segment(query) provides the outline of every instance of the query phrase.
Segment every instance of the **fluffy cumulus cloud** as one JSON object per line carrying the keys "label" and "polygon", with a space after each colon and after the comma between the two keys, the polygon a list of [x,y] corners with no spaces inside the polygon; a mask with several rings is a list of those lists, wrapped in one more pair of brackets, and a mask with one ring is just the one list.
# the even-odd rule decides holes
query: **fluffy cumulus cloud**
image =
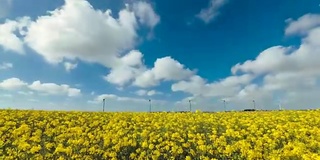
{"label": "fluffy cumulus cloud", "polygon": [[200,13],[199,13],[195,16],[197,17],[206,23],[209,23],[215,19],[220,13],[220,11],[219,11],[221,8],[222,7],[229,1],[227,0],[210,0],[208,7],[201,9]]}
{"label": "fluffy cumulus cloud", "polygon": [[287,20],[288,24],[288,26],[285,30],[285,34],[288,35],[300,34],[301,35],[307,34],[309,30],[314,28],[320,26],[320,15],[314,14],[307,14],[303,16],[296,20],[290,19]]}
{"label": "fluffy cumulus cloud", "polygon": [[72,88],[68,85],[64,84],[60,85],[58,85],[54,83],[42,83],[39,81],[34,81],[31,85],[27,86],[32,90],[37,91],[45,94],[52,95],[66,95],[71,97],[78,96],[81,94],[81,90],[76,88]]}
{"label": "fluffy cumulus cloud", "polygon": [[145,95],[150,96],[159,95],[163,93],[161,92],[159,92],[155,90],[148,90],[150,91],[141,89],[139,90],[138,90],[134,93],[140,96],[147,96]]}
{"label": "fluffy cumulus cloud", "polygon": [[99,103],[103,101],[103,99],[117,99],[117,96],[113,94],[100,94],[102,95],[97,95],[99,96],[95,97],[94,101],[91,102],[95,102]]}
{"label": "fluffy cumulus cloud", "polygon": [[[6,79],[1,82],[0,83],[0,89],[5,90],[18,90],[17,93],[23,95],[32,95],[35,93],[32,91],[35,91],[42,94],[49,95],[66,95],[70,97],[73,97],[81,95],[81,90],[77,88],[73,88],[68,85],[64,84],[58,85],[60,84],[50,83],[42,83],[39,81],[34,81],[31,85],[26,82],[17,78],[8,78],[10,79]],[[29,91],[25,91],[25,89],[29,89]]]}
{"label": "fluffy cumulus cloud", "polygon": [[154,86],[158,85],[162,81],[175,81],[184,79],[189,77],[195,73],[188,69],[183,65],[179,62],[170,57],[158,58],[155,62],[153,68],[148,69],[143,63],[142,57],[143,57],[142,53],[138,51],[134,50],[121,58],[121,62],[116,67],[112,68],[110,72],[104,79],[111,83],[116,84],[122,86],[130,82],[135,86],[145,88]]}
{"label": "fluffy cumulus cloud", "polygon": [[239,63],[232,67],[231,71],[234,74],[239,71],[247,72],[251,72],[255,74],[263,74],[270,71],[275,69],[276,68],[279,70],[283,70],[290,69],[291,66],[296,64],[291,64],[289,67],[287,64],[281,63],[284,61],[288,61],[286,55],[290,50],[290,48],[288,48],[280,46],[275,46],[265,50],[258,55],[255,60],[249,60],[245,62],[242,64]]}
{"label": "fluffy cumulus cloud", "polygon": [[0,46],[6,51],[13,51],[20,54],[24,54],[24,44],[23,40],[16,34],[18,33],[22,36],[24,36],[26,33],[26,28],[30,23],[30,18],[28,17],[24,17],[20,18],[17,18],[17,20],[6,20],[4,24],[0,24]]}
{"label": "fluffy cumulus cloud", "polygon": [[9,90],[14,90],[22,88],[22,87],[27,86],[27,83],[23,81],[18,78],[10,78],[5,80],[4,79],[1,83],[0,81],[0,89]]}
{"label": "fluffy cumulus cloud", "polygon": [[241,86],[251,83],[249,82],[254,78],[252,75],[246,74],[245,75],[237,76],[231,76],[219,81],[211,83],[209,83],[204,79],[201,77],[197,75],[192,76],[189,80],[185,80],[175,83],[171,86],[172,91],[181,91],[189,93],[195,96],[214,97],[232,96],[241,90]]}
{"label": "fluffy cumulus cloud", "polygon": [[133,83],[133,85],[138,86],[143,88],[152,87],[150,86],[155,86],[159,85],[159,81],[155,80],[154,73],[153,74],[152,70],[147,70],[138,75]]}
{"label": "fluffy cumulus cloud", "polygon": [[116,84],[120,86],[122,86],[126,84],[145,70],[145,66],[143,64],[142,60],[143,54],[140,52],[136,50],[132,50],[127,54],[125,56],[121,57],[119,63],[111,69],[109,74],[108,75],[104,77],[104,79],[111,83]]}
{"label": "fluffy cumulus cloud", "polygon": [[194,73],[188,69],[185,69],[183,65],[170,57],[165,57],[163,58],[157,59],[154,64],[154,68],[152,68],[152,71],[154,74],[155,79],[160,80],[160,79],[169,80],[180,80],[188,77]]}
{"label": "fluffy cumulus cloud", "polygon": [[162,57],[164,58],[159,58],[155,61],[154,66],[154,67],[141,73],[135,80],[133,83],[133,85],[141,87],[147,87],[154,86],[158,85],[161,80],[166,81],[175,81],[184,79],[189,77],[193,75],[194,73],[195,72],[187,68],[179,62],[170,57]]}
{"label": "fluffy cumulus cloud", "polygon": [[161,95],[162,93],[163,92],[159,92],[155,90],[151,90],[147,92],[147,94],[148,96]]}
{"label": "fluffy cumulus cloud", "polygon": [[77,58],[87,62],[96,62],[104,65],[108,67],[114,66],[118,61],[118,56],[121,52],[134,46],[135,41],[137,24],[135,14],[127,8],[123,9],[118,13],[119,17],[117,19],[113,18],[110,10],[103,11],[94,9],[87,0],[66,0],[64,5],[60,8],[51,11],[49,15],[41,16],[35,21],[32,22],[24,39],[27,44],[38,53],[44,57],[49,63],[57,63],[61,62],[65,59],[69,59],[73,60]]}
{"label": "fluffy cumulus cloud", "polygon": [[149,27],[152,28],[156,26],[160,21],[160,17],[156,14],[154,10],[150,4],[142,1],[140,1],[138,2],[133,4],[133,9],[135,12],[138,18],[140,23],[145,24]]}

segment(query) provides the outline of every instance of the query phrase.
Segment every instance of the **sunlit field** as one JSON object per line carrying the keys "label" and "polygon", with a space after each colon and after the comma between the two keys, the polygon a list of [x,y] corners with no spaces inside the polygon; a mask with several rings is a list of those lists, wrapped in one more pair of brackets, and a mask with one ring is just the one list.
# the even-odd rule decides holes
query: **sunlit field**
{"label": "sunlit field", "polygon": [[315,160],[320,159],[320,110],[302,111],[236,112],[204,113],[199,112],[195,113],[113,113],[91,112],[60,112],[38,111],[0,110],[0,159],[118,159],[219,159],[311,159]]}

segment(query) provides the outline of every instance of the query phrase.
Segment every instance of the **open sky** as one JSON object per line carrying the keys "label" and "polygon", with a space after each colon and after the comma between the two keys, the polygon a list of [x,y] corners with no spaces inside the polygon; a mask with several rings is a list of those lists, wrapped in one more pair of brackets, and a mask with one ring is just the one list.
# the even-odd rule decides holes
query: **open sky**
{"label": "open sky", "polygon": [[270,0],[266,1],[248,0],[198,0],[172,1],[166,0],[156,1],[122,0],[118,1],[104,0],[27,0],[0,0],[0,108],[34,109],[99,111],[102,107],[102,99],[106,98],[106,111],[148,111],[150,98],[153,111],[183,111],[189,109],[189,101],[191,99],[193,110],[216,111],[224,110],[223,100],[227,100],[227,110],[240,110],[253,107],[254,99],[257,109],[277,109],[280,103],[285,109],[295,109],[318,108],[320,104],[320,0]]}

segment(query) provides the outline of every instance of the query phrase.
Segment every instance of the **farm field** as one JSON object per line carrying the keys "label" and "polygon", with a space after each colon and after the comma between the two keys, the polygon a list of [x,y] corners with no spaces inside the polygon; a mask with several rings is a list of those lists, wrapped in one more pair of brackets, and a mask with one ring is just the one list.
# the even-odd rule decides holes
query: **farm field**
{"label": "farm field", "polygon": [[320,159],[320,110],[302,111],[234,112],[200,113],[118,113],[84,112],[40,111],[0,110],[0,159],[142,159],[223,159],[309,159],[316,160]]}

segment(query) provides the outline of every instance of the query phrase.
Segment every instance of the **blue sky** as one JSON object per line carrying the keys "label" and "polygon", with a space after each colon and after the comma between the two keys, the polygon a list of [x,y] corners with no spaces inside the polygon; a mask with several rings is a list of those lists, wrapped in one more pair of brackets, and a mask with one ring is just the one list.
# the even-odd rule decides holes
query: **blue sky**
{"label": "blue sky", "polygon": [[317,61],[320,57],[320,45],[318,41],[320,37],[320,12],[319,1],[313,0],[301,1],[297,0],[269,1],[210,0],[174,2],[166,0],[160,1],[137,1],[133,0],[119,1],[72,0],[46,1],[33,0],[29,1],[0,0],[0,102],[2,108],[66,110],[87,110],[94,111],[101,110],[102,99],[107,98],[107,111],[148,111],[148,99],[152,100],[153,111],[188,110],[188,100],[192,100],[193,109],[216,111],[224,110],[222,100],[228,101],[228,110],[238,110],[252,107],[252,100],[256,101],[257,109],[277,109],[279,104],[288,109],[316,108],[320,100],[315,96],[320,94],[320,72],[315,68],[320,67]]}

